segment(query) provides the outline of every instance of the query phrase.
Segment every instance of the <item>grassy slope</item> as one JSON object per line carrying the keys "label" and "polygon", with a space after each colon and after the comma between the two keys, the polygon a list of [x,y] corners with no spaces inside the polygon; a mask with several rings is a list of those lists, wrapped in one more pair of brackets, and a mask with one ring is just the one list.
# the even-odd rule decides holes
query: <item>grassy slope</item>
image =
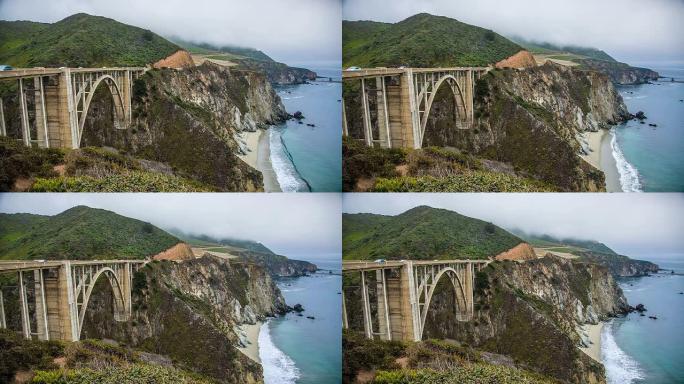
{"label": "grassy slope", "polygon": [[490,223],[461,215],[455,212],[423,206],[419,206],[396,216],[386,216],[371,214],[343,214],[343,259],[356,260],[383,258],[396,260],[401,259],[483,259],[494,256],[523,242],[521,239]]}
{"label": "grassy slope", "polygon": [[[81,13],[73,15],[53,24],[26,22],[0,22],[0,63],[21,67],[43,66],[48,67],[68,66],[73,67],[128,66],[143,66],[168,56],[180,48],[178,46],[147,30],[124,24],[111,19]],[[10,40],[5,38],[11,36]]]}
{"label": "grassy slope", "polygon": [[522,39],[514,39],[514,41],[528,50],[533,53],[548,54],[558,54],[556,55],[570,54],[570,56],[577,56],[581,58],[588,58],[613,62],[618,62],[616,60],[603,50],[590,47],[574,46],[560,46],[546,42],[538,43],[529,41]]}
{"label": "grassy slope", "polygon": [[252,48],[229,46],[218,46],[207,43],[197,43],[188,41],[178,38],[169,38],[176,44],[192,53],[201,54],[225,54],[229,57],[236,59],[250,59],[269,62],[273,62],[274,60],[262,51]]}
{"label": "grassy slope", "polygon": [[77,206],[54,216],[44,216],[24,214],[0,214],[0,259],[9,260],[34,259],[140,259],[154,255],[180,242],[177,238],[148,223],[118,215],[113,212],[81,206]]}
{"label": "grassy slope", "polygon": [[420,13],[395,24],[389,24],[364,21],[343,21],[343,65],[368,67],[385,66],[439,67],[452,66],[482,66],[497,62],[522,50],[520,46],[489,30],[466,24],[450,18]]}

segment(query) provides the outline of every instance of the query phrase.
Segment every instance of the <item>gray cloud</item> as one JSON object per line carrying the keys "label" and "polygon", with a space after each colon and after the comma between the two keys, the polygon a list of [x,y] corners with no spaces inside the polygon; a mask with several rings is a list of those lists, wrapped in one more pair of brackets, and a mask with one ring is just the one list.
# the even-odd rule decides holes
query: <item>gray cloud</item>
{"label": "gray cloud", "polygon": [[237,193],[215,194],[160,194],[156,193],[122,194],[85,193],[81,194],[5,194],[0,194],[0,212],[11,213],[23,212],[47,215],[54,215],[79,204],[110,210],[122,215],[149,222],[165,229],[176,228],[189,233],[254,240],[263,243],[275,252],[295,258],[341,258],[341,210],[339,194],[316,193],[312,194],[241,194]]}
{"label": "gray cloud", "polygon": [[189,40],[207,42],[214,44],[233,45],[257,48],[272,56],[276,60],[286,62],[340,61],[340,50],[341,32],[340,28],[341,8],[339,0],[166,0],[162,1],[152,0],[3,0],[0,4],[0,18],[7,20],[28,20],[44,22],[55,22],[75,13],[83,12],[112,18],[125,23],[148,29],[165,36],[176,36]]}
{"label": "gray cloud", "polygon": [[516,35],[538,41],[547,41],[558,44],[573,44],[600,48],[622,61],[684,61],[684,2],[680,0],[554,0],[511,0],[507,1],[493,0],[397,0],[390,2],[382,0],[343,0],[343,17],[347,20],[372,20],[388,22],[396,22],[417,13],[424,12],[451,17],[467,23],[491,29],[505,35]]}
{"label": "gray cloud", "polygon": [[406,194],[345,194],[343,201],[343,211],[349,213],[368,212],[389,215],[395,215],[419,205],[425,205],[452,210],[467,216],[489,221],[508,229],[519,228],[529,233],[548,234],[560,237],[569,237],[601,241],[620,253],[635,257],[651,258],[668,257],[684,259],[684,194],[647,193],[643,194],[506,194],[469,194],[465,193],[443,194]]}

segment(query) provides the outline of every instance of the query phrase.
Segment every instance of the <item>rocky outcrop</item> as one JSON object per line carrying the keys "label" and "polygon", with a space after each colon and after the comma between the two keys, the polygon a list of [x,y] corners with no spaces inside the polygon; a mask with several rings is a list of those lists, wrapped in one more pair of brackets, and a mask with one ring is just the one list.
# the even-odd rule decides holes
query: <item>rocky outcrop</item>
{"label": "rocky outcrop", "polygon": [[204,375],[222,383],[255,383],[263,381],[261,366],[240,352],[236,347],[241,342],[234,328],[240,324],[249,323],[284,312],[286,307],[283,297],[267,273],[260,267],[248,263],[230,262],[209,255],[202,258],[175,263],[167,261],[156,261],[149,263],[135,274],[132,293],[133,307],[131,320],[122,323],[114,321],[111,292],[104,278],[99,283],[103,289],[96,288],[97,294],[91,298],[84,323],[82,338],[110,338],[145,351],[170,357],[178,367]]}
{"label": "rocky outcrop", "polygon": [[315,80],[318,75],[314,72],[304,68],[291,67],[279,62],[247,59],[239,60],[239,65],[240,67],[264,73],[272,84],[285,85],[300,84]]}
{"label": "rocky outcrop", "polygon": [[527,243],[522,243],[506,251],[499,254],[494,257],[495,260],[515,260],[520,261],[536,259],[536,255],[533,248]]}
{"label": "rocky outcrop", "polygon": [[599,73],[579,70],[548,62],[541,66],[520,70],[492,70],[476,83],[475,108],[475,126],[471,129],[455,129],[448,104],[453,103],[452,98],[443,97],[432,106],[436,114],[426,129],[425,141],[431,145],[452,146],[489,159],[512,164],[518,174],[547,182],[565,191],[605,191],[605,178],[602,172],[592,166],[581,158],[580,133],[606,128],[629,117],[624,102],[607,77]]}
{"label": "rocky outcrop", "polygon": [[659,77],[659,73],[647,68],[633,67],[624,63],[590,59],[581,59],[580,63],[582,67],[588,69],[606,74],[614,83],[623,85],[630,84],[639,84],[646,83],[657,80]]}
{"label": "rocky outcrop", "polygon": [[189,68],[193,67],[195,64],[190,53],[185,50],[179,50],[171,55],[152,64],[152,67],[157,68],[172,68],[176,69]]}
{"label": "rocky outcrop", "polygon": [[494,64],[494,67],[499,68],[529,68],[533,67],[537,65],[536,61],[534,57],[528,50],[523,50],[509,57]]}
{"label": "rocky outcrop", "polygon": [[607,269],[598,265],[573,261],[554,256],[547,257],[520,263],[495,261],[476,276],[475,311],[473,319],[466,322],[460,322],[455,319],[453,291],[446,283],[440,282],[428,313],[424,338],[450,338],[464,342],[479,349],[512,357],[519,365],[552,377],[564,383],[605,383],[604,367],[576,347],[584,345],[578,330],[580,325],[599,321],[623,313],[629,309],[623,294]]}
{"label": "rocky outcrop", "polygon": [[647,275],[651,273],[658,273],[659,267],[657,264],[647,261],[632,259],[624,255],[610,254],[586,251],[579,254],[582,260],[602,265],[609,269],[612,275],[616,277],[634,277]]}
{"label": "rocky outcrop", "polygon": [[157,254],[152,257],[153,260],[173,260],[177,261],[193,259],[194,255],[189,245],[185,243],[180,243],[164,251]]}
{"label": "rocky outcrop", "polygon": [[114,129],[111,114],[111,96],[105,95],[97,100],[104,104],[88,115],[81,145],[111,146],[136,157],[168,164],[177,175],[198,181],[224,191],[255,191],[263,189],[262,174],[239,159],[240,148],[237,138],[241,131],[254,131],[282,121],[287,117],[283,104],[264,75],[251,71],[232,69],[208,62],[200,66],[181,70],[163,69],[149,71],[133,85],[133,123],[127,131]]}
{"label": "rocky outcrop", "polygon": [[284,256],[272,253],[248,251],[247,250],[235,252],[239,258],[249,262],[257,264],[263,267],[274,277],[294,277],[303,276],[317,271],[317,266],[312,263],[304,261],[290,259]]}

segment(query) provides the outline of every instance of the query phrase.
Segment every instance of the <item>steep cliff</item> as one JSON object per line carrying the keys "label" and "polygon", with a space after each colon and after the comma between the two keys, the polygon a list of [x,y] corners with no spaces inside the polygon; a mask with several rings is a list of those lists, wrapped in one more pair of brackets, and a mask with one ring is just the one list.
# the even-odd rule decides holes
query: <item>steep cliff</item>
{"label": "steep cliff", "polygon": [[[204,183],[225,191],[254,191],[263,189],[262,175],[236,156],[243,151],[238,144],[237,135],[243,131],[254,131],[284,120],[287,116],[281,101],[264,75],[256,72],[232,69],[208,62],[200,66],[181,70],[166,69],[149,71],[133,85],[133,124],[128,130],[116,130],[113,126],[113,119],[104,117],[95,111],[88,115],[82,139],[82,146],[112,146],[133,156],[166,164],[174,174]],[[101,114],[111,113],[111,107],[106,106],[112,100],[106,96],[99,99]]]}
{"label": "steep cliff", "polygon": [[112,320],[111,295],[106,283],[102,283],[104,289],[96,289],[99,293],[91,299],[84,323],[83,337],[110,338],[149,352],[167,356],[173,360],[176,366],[210,377],[222,383],[254,383],[263,381],[261,366],[242,354],[236,347],[241,343],[234,327],[281,313],[286,309],[283,297],[267,273],[260,267],[246,263],[230,262],[213,256],[207,256],[177,263],[168,261],[156,261],[148,264],[134,275],[132,318],[123,324]]}
{"label": "steep cliff", "polygon": [[242,259],[248,262],[258,264],[267,270],[273,277],[296,277],[305,275],[316,272],[317,266],[311,262],[290,259],[284,256],[275,254],[271,252],[257,252],[246,250],[237,252],[237,255]]}
{"label": "steep cliff", "polygon": [[658,73],[648,68],[632,67],[625,63],[591,59],[582,59],[578,61],[582,67],[588,69],[600,72],[608,75],[613,82],[617,84],[636,84],[647,83],[652,80],[656,80],[660,77]]}
{"label": "steep cliff", "polygon": [[622,292],[606,268],[593,264],[576,262],[549,255],[543,258],[519,263],[507,261],[492,263],[476,276],[475,313],[473,320],[466,322],[456,321],[453,308],[453,295],[447,285],[441,282],[436,295],[432,301],[426,324],[425,337],[452,338],[469,344],[483,350],[510,356],[519,365],[555,378],[563,383],[605,383],[604,367],[576,347],[584,345],[577,328],[582,324],[593,323],[625,312],[628,307]]}
{"label": "steep cliff", "polygon": [[[593,72],[582,71],[551,63],[542,66],[521,70],[493,70],[476,84],[475,117],[475,128],[465,130],[454,129],[453,124],[445,124],[445,120],[454,121],[445,115],[441,120],[439,115],[427,126],[425,140],[431,145],[448,145],[463,149],[483,157],[512,164],[516,171],[553,184],[566,191],[599,191],[605,189],[604,174],[577,156],[582,151],[578,135],[585,131],[594,131],[608,127],[629,117],[623,101],[606,76]],[[444,97],[442,103],[453,102]],[[441,110],[449,110],[445,105]]]}
{"label": "steep cliff", "polygon": [[583,260],[602,265],[609,269],[612,274],[617,277],[627,277],[648,275],[650,273],[655,273],[659,270],[659,266],[656,264],[648,261],[632,259],[624,255],[610,254],[598,252],[586,251],[577,252],[577,254]]}

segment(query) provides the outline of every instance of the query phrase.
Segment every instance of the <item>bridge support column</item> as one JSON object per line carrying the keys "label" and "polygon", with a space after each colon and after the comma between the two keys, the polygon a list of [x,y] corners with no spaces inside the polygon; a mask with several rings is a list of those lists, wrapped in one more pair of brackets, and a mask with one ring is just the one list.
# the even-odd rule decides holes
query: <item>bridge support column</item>
{"label": "bridge support column", "polygon": [[388,110],[386,86],[384,77],[376,77],[376,89],[378,90],[376,98],[377,100],[377,116],[379,135],[379,143],[382,148],[391,148],[389,114]]}
{"label": "bridge support column", "polygon": [[[344,102],[344,98],[341,99],[342,106],[342,110],[343,132],[343,136],[347,136],[349,135],[348,128],[346,113],[345,103]],[[1,107],[1,103],[0,105]]]}
{"label": "bridge support column", "polygon": [[370,304],[368,288],[367,284],[366,279],[365,271],[361,271],[361,284],[362,292],[361,290],[363,310],[364,330],[367,339],[373,339],[373,328],[372,324]]}
{"label": "bridge support column", "polygon": [[4,107],[2,99],[0,97],[0,136],[7,136],[5,119],[4,112]]}
{"label": "bridge support column", "polygon": [[45,291],[43,275],[44,271],[39,269],[34,271],[35,307],[37,328],[36,330],[39,340],[49,340],[49,334],[46,303],[45,296]]}
{"label": "bridge support column", "polygon": [[35,101],[35,117],[37,136],[39,146],[43,148],[50,148],[47,120],[47,114],[45,100],[44,86],[42,77],[34,77]]}
{"label": "bridge support column", "polygon": [[23,80],[21,77],[18,81],[20,111],[20,115],[22,134],[22,140],[26,146],[31,146],[31,139],[29,123],[28,112],[26,97],[23,84]]}
{"label": "bridge support column", "polygon": [[74,92],[71,72],[69,68],[64,68],[59,78],[58,92],[59,104],[58,116],[59,124],[59,137],[64,148],[69,145],[73,149],[79,148],[80,140],[78,128],[78,121],[76,107],[74,99]]}
{"label": "bridge support column", "polygon": [[22,331],[23,336],[27,339],[31,339],[31,328],[29,315],[28,308],[28,302],[26,288],[23,277],[23,271],[18,271],[19,297],[19,301],[21,317]]}
{"label": "bridge support column", "polygon": [[[342,306],[342,321],[343,329],[347,329],[349,328],[347,312],[346,307],[346,302],[343,288],[341,292]],[[1,299],[1,294],[0,297]]]}
{"label": "bridge support column", "polygon": [[390,313],[387,290],[387,281],[386,276],[389,270],[381,269],[376,271],[376,291],[378,292],[377,297],[377,312],[378,316],[379,332],[381,340],[392,340],[392,326],[390,320]]}
{"label": "bridge support column", "polygon": [[0,327],[1,329],[5,329],[7,328],[5,312],[4,307],[4,299],[2,290],[0,288]]}
{"label": "bridge support column", "polygon": [[[420,341],[421,337],[420,326],[420,314],[418,306],[412,262],[409,261],[400,271],[399,285],[398,289],[390,289],[390,302],[399,301],[399,306],[401,321],[401,340]],[[400,297],[392,297],[397,295]]]}
{"label": "bridge support column", "polygon": [[474,113],[473,109],[474,107],[473,103],[474,89],[474,72],[471,70],[467,70],[466,75],[466,79],[465,94],[467,117],[468,125],[472,126],[474,119]]}
{"label": "bridge support column", "polygon": [[418,120],[418,112],[416,104],[416,93],[413,77],[413,73],[411,69],[406,69],[404,74],[400,78],[400,85],[401,89],[400,93],[401,103],[401,121],[402,133],[401,137],[405,147],[417,149],[421,147],[420,136],[420,124]]}
{"label": "bridge support column", "polygon": [[56,304],[58,305],[57,312],[59,320],[61,340],[72,341],[78,341],[80,335],[78,321],[78,314],[76,302],[74,295],[74,289],[70,262],[66,261],[58,271],[56,299]]}
{"label": "bridge support column", "polygon": [[373,146],[373,136],[368,98],[365,83],[365,79],[361,78],[361,91],[362,107],[364,134],[364,138],[367,146]]}

